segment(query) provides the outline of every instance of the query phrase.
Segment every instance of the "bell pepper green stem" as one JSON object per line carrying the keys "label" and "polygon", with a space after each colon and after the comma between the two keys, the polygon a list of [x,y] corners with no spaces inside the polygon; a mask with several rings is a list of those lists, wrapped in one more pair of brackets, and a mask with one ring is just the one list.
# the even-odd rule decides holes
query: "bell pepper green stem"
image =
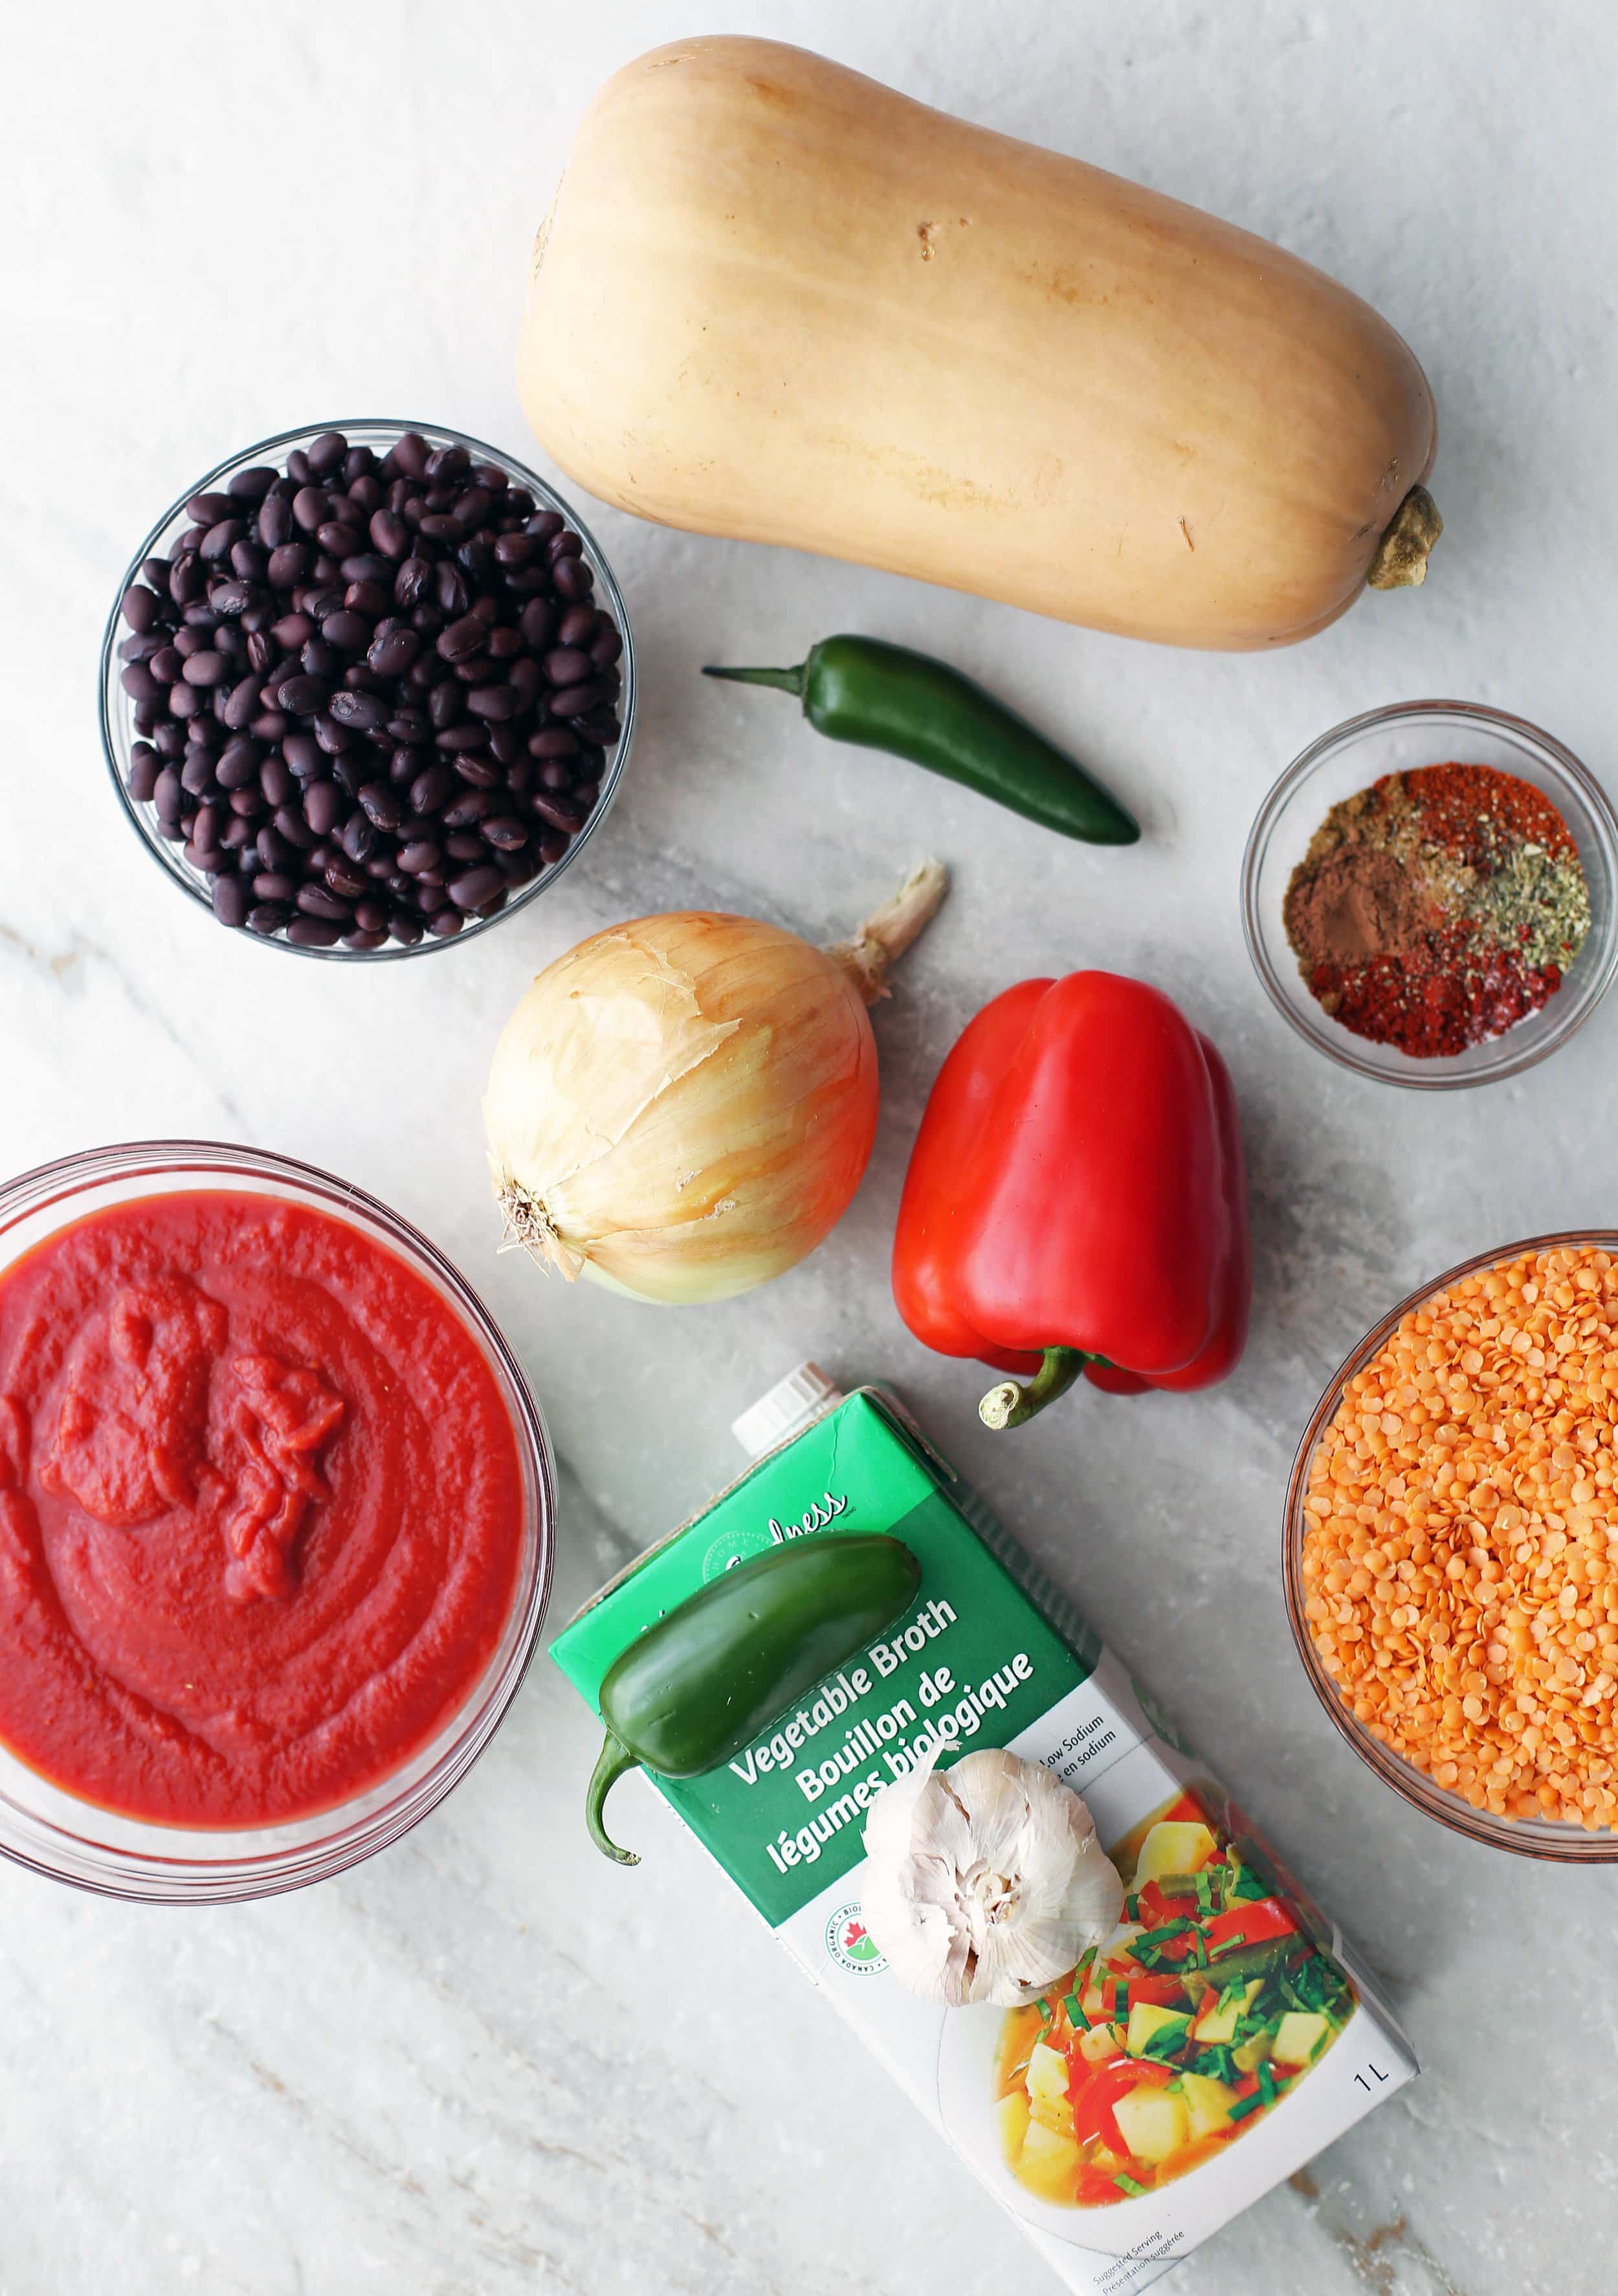
{"label": "bell pepper green stem", "polygon": [[1088,1363],[1106,1364],[1107,1359],[1096,1353],[1062,1347],[1046,1349],[1040,1370],[1026,1385],[1012,1380],[1002,1382],[984,1397],[979,1407],[980,1417],[985,1425],[996,1431],[1022,1425],[1074,1385]]}
{"label": "bell pepper green stem", "polygon": [[609,1730],[587,1790],[586,1821],[591,1839],[604,1855],[623,1866],[633,1866],[640,1863],[639,1856],[617,1846],[605,1831],[604,1805],[610,1788],[625,1772],[639,1767],[638,1759]]}
{"label": "bell pepper green stem", "polygon": [[806,665],[802,664],[791,668],[706,667],[702,674],[712,677],[761,685],[790,693],[802,699]]}

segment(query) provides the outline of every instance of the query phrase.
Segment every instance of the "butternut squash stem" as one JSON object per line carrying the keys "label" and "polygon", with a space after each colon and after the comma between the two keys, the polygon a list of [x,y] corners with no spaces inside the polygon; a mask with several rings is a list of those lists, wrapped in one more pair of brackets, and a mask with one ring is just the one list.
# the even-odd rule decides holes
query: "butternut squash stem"
{"label": "butternut squash stem", "polygon": [[1442,531],[1442,521],[1432,495],[1421,485],[1412,486],[1380,540],[1367,576],[1368,586],[1380,589],[1420,586],[1425,581],[1428,554]]}

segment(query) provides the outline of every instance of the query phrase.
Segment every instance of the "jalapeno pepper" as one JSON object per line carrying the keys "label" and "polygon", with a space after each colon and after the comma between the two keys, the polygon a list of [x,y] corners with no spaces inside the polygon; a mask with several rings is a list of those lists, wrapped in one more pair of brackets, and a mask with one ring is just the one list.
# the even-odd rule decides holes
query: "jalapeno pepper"
{"label": "jalapeno pepper", "polygon": [[798,695],[810,725],[829,738],[888,751],[942,775],[1069,837],[1099,844],[1124,845],[1138,841],[1140,830],[1132,816],[1075,761],[970,679],[944,662],[909,649],[862,636],[840,635],[816,644],[802,664],[791,668],[707,668],[708,676],[773,687]]}
{"label": "jalapeno pepper", "polygon": [[607,1836],[601,1813],[615,1779],[638,1765],[673,1779],[700,1775],[726,1762],[803,1694],[880,1634],[910,1607],[920,1586],[920,1565],[903,1543],[885,1535],[819,1533],[776,1547],[724,1571],[659,1620],[616,1660],[602,1681],[598,1702],[608,1734],[587,1793],[587,1827],[599,1849],[623,1865],[640,1862]]}

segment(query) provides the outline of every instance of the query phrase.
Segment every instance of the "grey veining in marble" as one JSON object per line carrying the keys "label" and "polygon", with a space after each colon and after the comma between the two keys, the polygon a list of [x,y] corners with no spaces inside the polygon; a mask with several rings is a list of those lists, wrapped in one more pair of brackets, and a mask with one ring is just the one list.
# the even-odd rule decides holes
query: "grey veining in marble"
{"label": "grey veining in marble", "polygon": [[[1001,129],[1077,152],[1274,235],[1363,291],[1412,339],[1438,391],[1444,536],[1425,594],[1371,599],[1311,644],[1266,660],[1165,654],[871,574],[592,516],[625,586],[645,667],[639,746],[617,812],[576,871],[511,928],[417,964],[335,973],[231,939],[181,901],[139,854],[103,783],[91,700],[99,627],[131,540],[188,479],[252,437],[348,410],[439,418],[525,452],[511,365],[526,253],[583,101],[610,68],[693,22],[672,0],[200,10],[8,7],[0,583],[0,1170],[115,1138],[187,1132],[274,1145],[355,1177],[427,1228],[482,1287],[529,1367],[567,1470],[554,1619],[733,1472],[730,1418],[803,1354],[846,1378],[885,1373],[1261,1816],[1386,1978],[1426,2067],[1421,2080],[1181,2267],[1189,2296],[1590,2296],[1613,2285],[1618,2073],[1612,1947],[1618,1876],[1537,1868],[1446,1839],[1360,1768],[1321,1718],[1291,1652],[1277,1581],[1279,1497],[1296,1433],[1338,1356],[1404,1288],[1474,1248],[1546,1227],[1614,1221],[1616,1002],[1548,1067],[1482,1095],[1405,1096],[1335,1072],[1273,1017],[1242,951],[1235,890],[1244,833],[1267,784],[1303,742],[1352,710],[1423,693],[1483,699],[1539,720],[1610,776],[1614,358],[1610,240],[1618,25],[1598,0],[1535,12],[1500,0],[1254,0],[710,3],[707,25],[794,37]],[[647,1794],[639,1873],[609,1871],[578,1823],[589,1719],[543,1664],[471,1779],[407,1841],[336,1884],[257,1907],[182,1915],[106,1905],[0,1871],[0,2295],[511,2296],[535,2290],[644,2296],[901,2296],[1042,2285],[1042,2269]],[[844,1226],[804,1267],[756,1297],[678,1316],[547,1282],[496,1250],[476,1110],[496,1028],[529,974],[591,929],[658,906],[733,904],[830,938],[930,848],[955,865],[955,892],[878,1017],[886,1111],[872,1171]],[[1238,1378],[1205,1397],[1126,1404],[1085,1396],[1012,1439],[977,1428],[975,1373],[925,1355],[893,1313],[885,1257],[909,1139],[939,1058],[985,994],[1019,976],[1098,962],[1148,974],[1181,997],[1230,1058],[1252,1152],[1260,1284],[1253,1344]],[[1132,853],[1063,846],[902,765],[816,742],[780,699],[704,684],[704,659],[788,660],[837,627],[868,628],[950,655],[1079,746],[1148,824]]]}

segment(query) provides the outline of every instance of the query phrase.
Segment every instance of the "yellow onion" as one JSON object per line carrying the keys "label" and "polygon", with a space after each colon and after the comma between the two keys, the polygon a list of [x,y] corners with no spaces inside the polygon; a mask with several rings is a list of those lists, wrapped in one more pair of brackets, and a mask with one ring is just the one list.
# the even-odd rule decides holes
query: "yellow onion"
{"label": "yellow onion", "polygon": [[571,1280],[581,1275],[651,1300],[687,1304],[736,1295],[782,1273],[814,1249],[846,1209],[870,1159],[878,1106],[877,1054],[866,1006],[885,992],[885,972],[935,912],[948,882],[940,865],[925,862],[848,942],[826,951],[756,919],[708,912],[672,913],[633,921],[592,936],[539,974],[511,1015],[498,1043],[484,1107],[491,1173],[509,1238]]}

